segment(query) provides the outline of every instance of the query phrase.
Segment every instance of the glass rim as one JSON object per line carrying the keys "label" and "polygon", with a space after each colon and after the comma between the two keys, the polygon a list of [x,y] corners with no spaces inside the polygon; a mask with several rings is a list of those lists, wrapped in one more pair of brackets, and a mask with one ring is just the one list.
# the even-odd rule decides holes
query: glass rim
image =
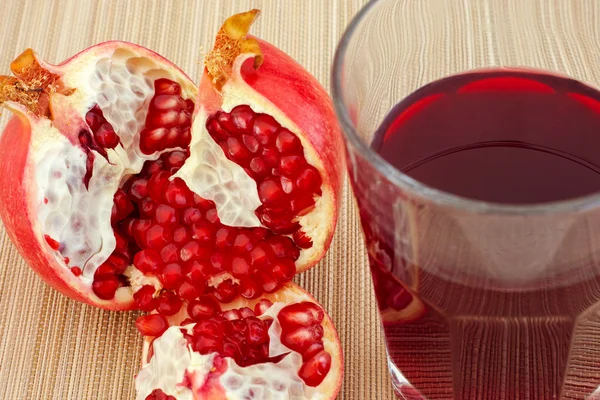
{"label": "glass rim", "polygon": [[574,213],[600,207],[600,191],[584,196],[564,200],[524,205],[492,202],[468,198],[437,189],[422,183],[401,172],[389,163],[370,147],[361,137],[356,130],[343,100],[342,75],[344,60],[349,43],[357,28],[374,6],[384,0],[370,0],[353,18],[345,30],[337,46],[331,71],[331,84],[332,98],[336,114],[346,141],[350,143],[377,171],[383,175],[393,184],[437,205],[452,207],[472,213],[508,215],[531,215],[557,213]]}

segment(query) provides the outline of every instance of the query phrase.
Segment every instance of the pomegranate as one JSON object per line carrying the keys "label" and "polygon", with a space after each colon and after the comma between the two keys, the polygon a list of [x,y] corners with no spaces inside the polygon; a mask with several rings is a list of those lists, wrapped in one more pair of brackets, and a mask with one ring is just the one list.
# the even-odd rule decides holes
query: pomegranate
{"label": "pomegranate", "polygon": [[[167,318],[179,313],[185,303],[206,295],[226,304],[241,296],[251,300],[276,291],[296,274],[317,264],[330,244],[336,222],[342,172],[340,138],[332,107],[326,92],[302,67],[272,45],[245,35],[258,13],[257,9],[230,17],[218,33],[214,49],[207,55],[199,92],[186,75],[162,57],[139,46],[122,42],[107,42],[90,48],[59,65],[49,65],[28,49],[10,65],[15,77],[0,77],[0,103],[15,113],[0,140],[0,214],[11,238],[27,262],[50,284],[71,298],[109,309],[141,309]],[[165,331],[159,316],[137,324],[141,330]]]}
{"label": "pomegranate", "polygon": [[208,296],[190,304],[187,310],[169,318],[172,325],[159,338],[147,337],[145,342],[142,368],[136,378],[137,398],[141,400],[166,399],[284,398],[305,399],[334,399],[338,393],[342,377],[342,354],[337,335],[329,317],[309,294],[294,284],[288,283],[275,293],[265,295],[260,299],[240,299],[225,305],[218,303]]}

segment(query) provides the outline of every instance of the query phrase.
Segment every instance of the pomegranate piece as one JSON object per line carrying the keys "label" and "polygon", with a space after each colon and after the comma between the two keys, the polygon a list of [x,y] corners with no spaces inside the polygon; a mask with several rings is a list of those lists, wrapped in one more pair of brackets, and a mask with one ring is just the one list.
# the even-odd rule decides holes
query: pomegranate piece
{"label": "pomegranate piece", "polygon": [[299,377],[309,386],[316,387],[324,380],[331,367],[331,355],[325,351],[321,351],[303,364],[298,372]]}

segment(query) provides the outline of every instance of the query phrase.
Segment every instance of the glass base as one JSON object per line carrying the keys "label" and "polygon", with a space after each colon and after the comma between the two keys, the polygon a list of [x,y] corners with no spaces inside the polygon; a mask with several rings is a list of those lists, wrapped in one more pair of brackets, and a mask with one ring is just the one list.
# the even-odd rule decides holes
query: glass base
{"label": "glass base", "polygon": [[386,350],[387,361],[392,383],[396,396],[401,399],[406,400],[427,400],[419,391],[410,384],[393,362],[389,356]]}

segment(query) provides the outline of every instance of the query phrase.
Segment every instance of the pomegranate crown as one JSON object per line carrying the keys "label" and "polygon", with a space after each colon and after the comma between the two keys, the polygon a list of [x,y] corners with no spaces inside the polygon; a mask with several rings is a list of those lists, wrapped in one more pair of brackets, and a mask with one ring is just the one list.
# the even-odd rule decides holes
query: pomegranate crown
{"label": "pomegranate crown", "polygon": [[246,53],[254,54],[254,68],[257,69],[263,63],[263,56],[257,39],[247,37],[250,27],[259,15],[260,11],[255,9],[249,11],[233,15],[225,21],[217,34],[213,49],[207,54],[204,61],[208,74],[216,88],[219,89],[225,84],[231,75],[233,63],[239,54]]}

